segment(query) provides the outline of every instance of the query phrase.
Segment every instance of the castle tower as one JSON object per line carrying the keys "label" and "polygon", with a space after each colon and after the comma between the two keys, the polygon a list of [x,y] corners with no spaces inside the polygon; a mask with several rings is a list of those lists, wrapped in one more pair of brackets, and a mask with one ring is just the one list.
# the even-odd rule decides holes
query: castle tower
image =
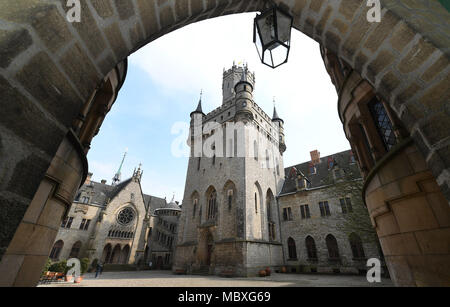
{"label": "castle tower", "polygon": [[283,261],[278,212],[275,197],[280,192],[284,179],[283,154],[285,147],[284,142],[283,121],[278,116],[270,117],[254,102],[253,93],[255,87],[254,74],[249,71],[247,66],[234,66],[223,75],[224,95],[222,105],[205,115],[201,105],[201,97],[196,110],[191,113],[190,135],[188,142],[191,149],[186,180],[182,211],[178,235],[177,249],[173,269],[185,271],[189,273],[221,274],[225,272],[240,276],[250,276],[267,267],[277,268],[283,265]]}

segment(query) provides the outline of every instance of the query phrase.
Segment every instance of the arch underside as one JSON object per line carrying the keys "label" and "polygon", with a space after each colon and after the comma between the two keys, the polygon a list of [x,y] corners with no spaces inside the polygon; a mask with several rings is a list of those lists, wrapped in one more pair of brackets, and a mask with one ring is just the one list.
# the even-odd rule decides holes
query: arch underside
{"label": "arch underside", "polygon": [[[0,223],[2,230],[0,255],[4,254],[60,144],[71,128],[82,107],[107,74],[129,55],[143,46],[161,36],[196,21],[230,14],[260,11],[264,2],[260,0],[190,0],[150,1],[146,0],[126,1],[82,1],[82,23],[68,23],[65,17],[69,9],[64,0],[0,1],[0,109],[0,167],[2,175],[0,179]],[[450,200],[450,114],[449,98],[450,70],[449,65],[450,42],[449,12],[436,1],[416,1],[406,4],[399,0],[382,0],[382,18],[380,23],[368,23],[365,16],[370,8],[361,0],[326,1],[322,0],[275,0],[281,7],[293,15],[295,28],[318,42],[344,60],[376,89],[377,94],[387,101],[410,133],[436,179],[446,199]]]}

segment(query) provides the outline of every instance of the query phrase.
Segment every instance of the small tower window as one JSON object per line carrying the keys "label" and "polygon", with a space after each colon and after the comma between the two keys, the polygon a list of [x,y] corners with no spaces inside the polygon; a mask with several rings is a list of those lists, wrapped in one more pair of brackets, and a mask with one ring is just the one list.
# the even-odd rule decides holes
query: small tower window
{"label": "small tower window", "polygon": [[255,193],[255,213],[258,213],[257,198],[257,193]]}
{"label": "small tower window", "polygon": [[230,211],[232,207],[233,197],[233,190],[228,190],[228,198],[227,196],[228,204],[228,208]]}

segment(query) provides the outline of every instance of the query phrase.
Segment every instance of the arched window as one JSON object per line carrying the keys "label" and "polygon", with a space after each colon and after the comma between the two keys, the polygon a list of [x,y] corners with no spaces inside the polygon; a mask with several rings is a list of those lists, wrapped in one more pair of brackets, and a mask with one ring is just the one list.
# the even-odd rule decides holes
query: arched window
{"label": "arched window", "polygon": [[296,245],[294,239],[290,237],[288,239],[288,251],[289,259],[297,259]]}
{"label": "arched window", "polygon": [[317,259],[317,251],[314,239],[310,236],[307,236],[305,240],[306,250],[307,248],[308,259]]}
{"label": "arched window", "polygon": [[356,234],[355,233],[351,233],[349,237],[349,240],[353,256],[353,258],[357,258],[355,259],[361,258],[365,258],[365,255],[362,242],[360,237]]}
{"label": "arched window", "polygon": [[337,259],[341,256],[339,256],[338,244],[336,239],[333,235],[329,234],[326,238],[326,243],[328,251],[329,257],[331,259]]}
{"label": "arched window", "polygon": [[70,258],[78,258],[81,247],[81,243],[82,242],[78,241],[77,242],[73,244],[69,257]]}
{"label": "arched window", "polygon": [[229,209],[230,211],[232,207],[233,197],[233,191],[232,189],[228,190],[227,195],[228,210]]}
{"label": "arched window", "polygon": [[64,242],[62,240],[58,240],[54,245],[51,252],[49,257],[53,260],[57,260],[59,257],[62,249],[64,245]]}
{"label": "arched window", "polygon": [[193,204],[193,216],[191,217],[195,218],[196,210],[198,202],[198,199],[194,199]]}
{"label": "arched window", "polygon": [[213,190],[210,194],[208,200],[208,219],[213,219],[216,217],[217,209],[217,194],[215,190]]}
{"label": "arched window", "polygon": [[254,196],[255,204],[255,213],[258,213],[257,198],[257,193],[255,193],[255,198]]}

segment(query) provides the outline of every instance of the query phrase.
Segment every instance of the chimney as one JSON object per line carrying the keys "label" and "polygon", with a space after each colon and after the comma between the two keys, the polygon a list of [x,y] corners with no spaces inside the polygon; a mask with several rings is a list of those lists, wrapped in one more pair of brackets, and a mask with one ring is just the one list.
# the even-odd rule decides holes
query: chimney
{"label": "chimney", "polygon": [[84,183],[85,185],[89,185],[91,181],[91,177],[93,176],[93,173],[89,172],[87,175],[87,176]]}
{"label": "chimney", "polygon": [[103,179],[101,181],[102,184],[106,184],[107,180]]}
{"label": "chimney", "polygon": [[315,165],[320,163],[320,152],[317,150],[315,150],[310,152],[311,158],[311,163]]}

